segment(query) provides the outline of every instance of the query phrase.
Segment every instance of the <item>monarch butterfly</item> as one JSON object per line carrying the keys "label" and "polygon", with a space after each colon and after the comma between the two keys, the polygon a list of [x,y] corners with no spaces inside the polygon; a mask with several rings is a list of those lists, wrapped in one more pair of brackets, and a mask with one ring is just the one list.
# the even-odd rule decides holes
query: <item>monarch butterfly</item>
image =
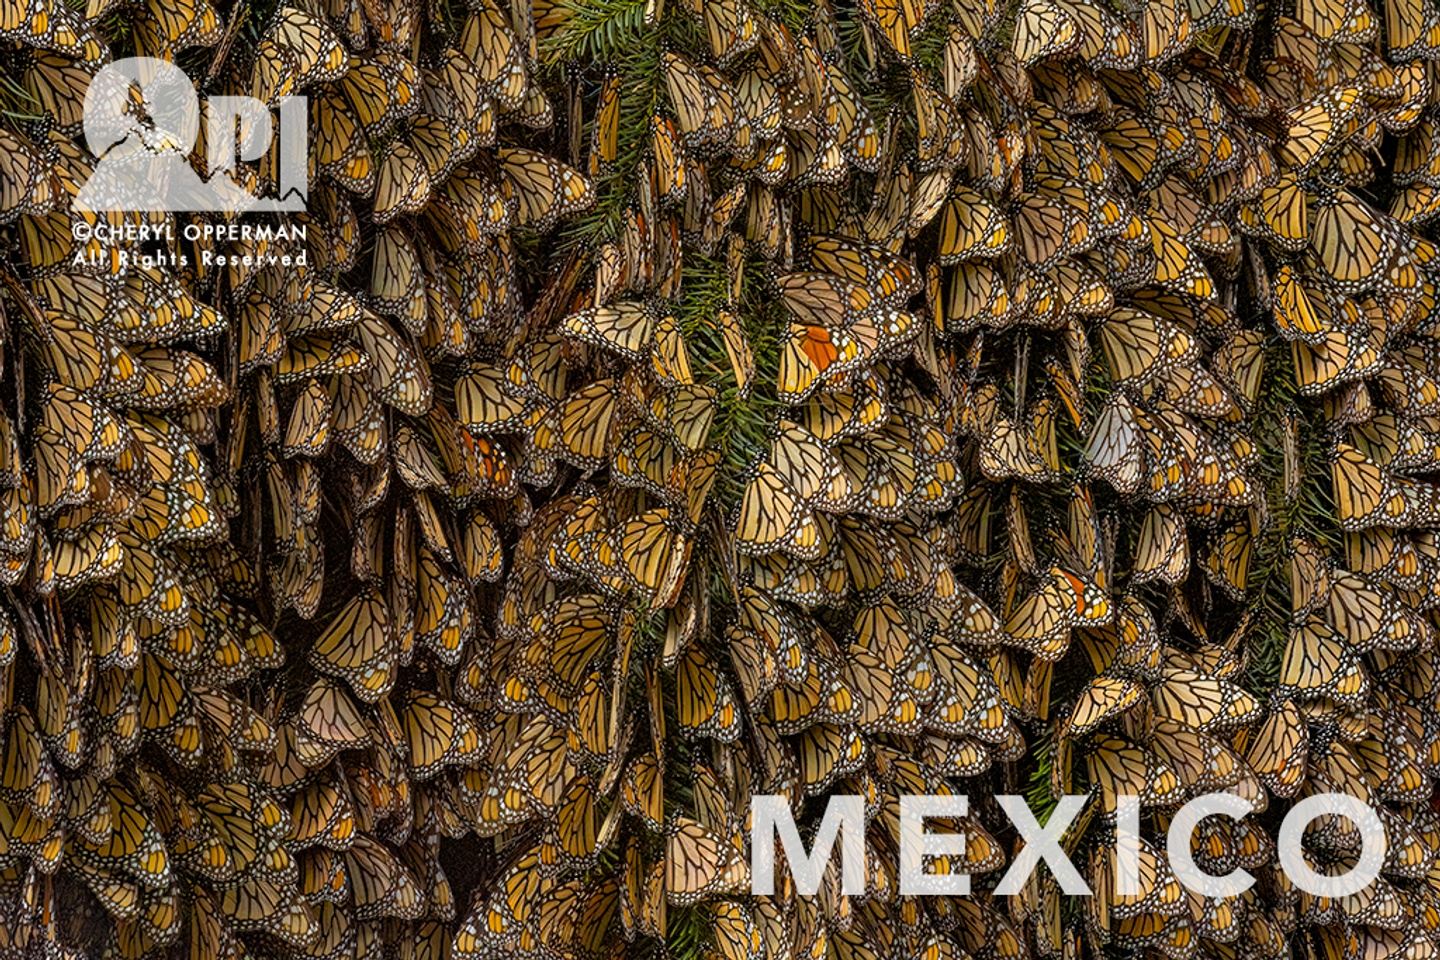
{"label": "monarch butterfly", "polygon": [[676,905],[685,905],[694,902],[712,891],[736,886],[743,879],[744,869],[733,850],[729,849],[725,839],[716,835],[699,822],[686,818],[679,818],[667,824],[663,881],[666,900]]}
{"label": "monarch butterfly", "polygon": [[1423,632],[1394,598],[1359,575],[1338,569],[1328,580],[1328,596],[1324,609],[1327,620],[1353,646],[1361,652],[1376,648],[1399,650],[1408,649],[1418,641]]}
{"label": "monarch butterfly", "polygon": [[1356,743],[1353,748],[1357,759],[1368,774],[1377,794],[1396,801],[1418,801],[1426,786],[1418,744],[1412,741],[1402,725],[1386,717],[1371,715],[1368,719],[1367,736]]}
{"label": "monarch butterfly", "polygon": [[20,216],[35,216],[49,213],[58,201],[59,184],[53,174],[47,172],[44,158],[33,146],[9,131],[0,131],[0,146],[5,150],[0,169],[4,176],[3,185],[0,189],[0,223],[10,223]]}
{"label": "monarch butterfly", "polygon": [[590,308],[567,316],[562,325],[566,333],[586,342],[611,348],[632,360],[640,360],[643,350],[650,345],[655,318],[653,311],[643,304],[636,302],[621,302],[611,306]]}
{"label": "monarch butterfly", "polygon": [[755,47],[760,39],[760,25],[748,4],[742,0],[726,0],[717,4],[686,3],[685,8],[702,21],[712,56],[723,65]]}
{"label": "monarch butterfly", "polygon": [[1012,215],[1013,223],[1025,261],[1037,268],[1048,268],[1060,258],[1085,252],[1093,246],[1095,239],[1090,226],[1090,202],[1081,186],[1053,180],[1046,183],[1044,190],[1024,193],[1014,205]]}
{"label": "monarch butterfly", "polygon": [[1258,716],[1261,709],[1253,697],[1229,681],[1185,670],[1168,671],[1151,693],[1155,715],[1173,719],[1199,730],[1224,729],[1228,727],[1245,725]]}
{"label": "monarch butterfly", "polygon": [[373,703],[388,692],[394,681],[394,662],[390,636],[389,615],[384,599],[371,590],[353,597],[336,616],[311,649],[310,658],[316,668],[344,678],[363,701]]}
{"label": "monarch butterfly", "polygon": [[940,169],[952,168],[960,162],[965,146],[957,112],[952,104],[917,72],[913,75],[912,92],[915,105],[917,149],[917,170],[927,173]]}
{"label": "monarch butterfly", "polygon": [[542,865],[583,866],[598,853],[600,821],[595,801],[594,784],[588,777],[580,776],[570,782],[559,805],[553,822],[547,826],[547,836],[540,853]]}
{"label": "monarch butterfly", "polygon": [[1239,517],[1224,526],[1212,543],[1204,560],[1204,570],[1214,583],[1233,596],[1242,596],[1248,580],[1254,530],[1249,517]]}
{"label": "monarch butterfly", "polygon": [[1051,462],[1048,440],[1052,436],[1054,408],[1049,404],[1037,403],[1029,423],[1016,423],[1004,415],[996,415],[980,445],[980,468],[986,477],[994,481],[1014,477],[1038,481],[1050,476]]}
{"label": "monarch butterfly", "polygon": [[664,57],[666,88],[676,115],[681,135],[692,148],[730,141],[729,148],[733,149],[736,143],[748,138],[749,126],[744,114],[736,112],[733,92],[724,78],[714,70],[702,64],[693,63],[676,53],[666,53]]}
{"label": "monarch butterfly", "polygon": [[328,26],[300,9],[287,7],[279,10],[260,42],[251,76],[251,94],[269,105],[314,83],[340,79],[349,67],[349,57],[344,47]]}
{"label": "monarch butterfly", "polygon": [[[847,442],[838,448],[839,460],[852,488],[859,491],[857,509],[886,520],[896,520],[911,501],[920,475],[915,456],[898,444],[879,438],[872,442],[857,440]],[[946,477],[953,480],[953,475],[935,473],[934,478],[937,483],[945,483]],[[940,490],[937,499],[946,499],[950,491]]]}
{"label": "monarch butterfly", "polygon": [[1017,60],[1024,66],[1028,67],[1040,60],[1065,54],[1080,39],[1079,26],[1066,7],[1052,0],[1027,0],[1017,11],[1011,48]]}
{"label": "monarch butterfly", "polygon": [[853,773],[865,759],[865,742],[853,727],[842,728],[822,724],[809,728],[800,734],[796,750],[801,780],[806,792],[813,795],[824,792],[836,778]]}
{"label": "monarch butterfly", "polygon": [[1355,703],[1362,700],[1370,685],[1364,669],[1355,653],[1327,623],[1313,617],[1290,631],[1281,667],[1280,684],[1283,691],[1297,698],[1324,696],[1338,703]]}
{"label": "monarch butterfly", "polygon": [[1047,580],[1012,611],[1005,623],[1005,639],[1047,660],[1059,659],[1068,647],[1071,627],[1090,621],[1104,622],[1112,615],[1108,599],[1093,585],[1058,567],[1053,567]]}
{"label": "monarch butterfly", "polygon": [[515,936],[520,925],[527,922],[538,901],[540,894],[550,886],[550,882],[542,876],[538,868],[538,848],[532,848],[521,853],[507,864],[495,891],[482,902],[477,902],[477,909],[459,926],[454,939],[454,949],[462,955],[476,953],[493,936],[506,935]]}
{"label": "monarch butterfly", "polygon": [[55,770],[40,738],[40,733],[33,716],[23,705],[11,720],[0,759],[0,796],[15,804],[26,804],[41,820],[54,817],[61,794],[57,792],[58,783]]}
{"label": "monarch butterfly", "polygon": [[538,230],[544,230],[559,217],[567,216],[587,208],[594,202],[594,190],[588,180],[575,169],[542,154],[516,148],[507,148],[497,151],[510,193],[517,199],[519,223],[532,225]]}
{"label": "monarch butterfly", "polygon": [[[883,184],[883,193],[879,193],[864,217],[863,234],[872,241],[881,242],[901,231],[908,235],[913,235],[925,227],[940,211],[950,193],[953,171],[942,169],[921,175],[917,181],[908,164],[901,164]],[[835,229],[835,224],[828,224],[824,228]]]}
{"label": "monarch butterfly", "polygon": [[1341,85],[1317,95],[1307,102],[1291,108],[1286,114],[1289,121],[1288,139],[1278,146],[1277,153],[1280,159],[1298,172],[1303,172],[1317,162],[1338,142],[1343,142],[1360,126],[1364,109],[1362,92],[1358,87]]}
{"label": "monarch butterfly", "polygon": [[882,137],[862,97],[838,66],[828,66],[825,72],[825,80],[829,89],[824,108],[826,115],[834,112],[837,142],[847,161],[858,169],[873,173],[877,171],[882,147]]}
{"label": "monarch butterfly", "polygon": [[[546,722],[532,722],[507,744],[510,751],[505,757],[504,765],[497,770],[486,796],[492,796],[496,791],[496,784],[502,785],[506,791],[520,790],[519,801],[526,803],[538,803],[548,810],[558,803],[564,784],[575,775],[574,759],[569,754],[562,730]],[[511,777],[517,778],[515,783],[506,782]]]}
{"label": "monarch butterfly", "polygon": [[492,3],[484,3],[473,9],[463,26],[459,43],[461,51],[475,64],[480,81],[506,111],[520,110],[530,86],[525,54],[512,26],[498,6]]}
{"label": "monarch butterfly", "polygon": [[414,115],[420,107],[420,81],[414,64],[406,58],[390,51],[377,51],[374,57],[363,63],[353,62],[338,84],[352,107],[361,126],[375,135],[387,133],[401,120]]}
{"label": "monarch butterfly", "polygon": [[332,681],[322,678],[312,684],[295,717],[295,751],[307,768],[320,766],[338,751],[363,746],[371,742],[371,735],[361,716],[359,709],[344,690]]}
{"label": "monarch butterfly", "polygon": [[1145,60],[1152,62],[1163,62],[1180,54],[1188,47],[1194,26],[1189,10],[1189,5],[1182,6],[1170,0],[1151,0],[1141,12],[1140,31]]}
{"label": "monarch butterfly", "polygon": [[1128,710],[1140,702],[1144,695],[1143,687],[1131,680],[1112,677],[1097,677],[1090,682],[1076,701],[1066,725],[1067,732],[1072,736],[1082,735],[1094,729],[1107,720]]}
{"label": "monarch butterfly", "polygon": [[[802,797],[840,789],[867,797],[873,853],[894,844],[897,793],[1019,762],[1026,724],[1051,747],[1052,793],[1097,787],[1102,821],[1083,828],[1098,894],[1089,923],[1117,950],[1278,954],[1297,920],[1330,952],[1387,952],[1435,926],[1421,878],[1440,835],[1421,801],[1440,750],[1425,704],[1434,680],[1427,612],[1439,602],[1430,472],[1438,461],[1429,243],[1414,236],[1436,174],[1423,61],[1435,18],[1411,4],[1387,8],[1384,55],[1373,46],[1380,18],[1362,5],[1305,0],[1240,77],[1256,5],[1158,2],[1128,18],[1085,2],[967,3],[930,31],[930,3],[864,3],[855,22],[824,7],[803,24],[743,2],[683,3],[647,102],[611,73],[537,71],[540,52],[571,42],[562,5],[475,4],[450,47],[420,43],[413,4],[339,0],[314,13],[281,12],[234,77],[269,98],[300,91],[316,99],[316,182],[306,244],[234,242],[238,255],[308,254],[313,270],[241,265],[116,270],[63,224],[62,197],[89,176],[75,96],[105,57],[98,36],[69,13],[22,9],[10,33],[22,84],[55,126],[15,134],[0,219],[15,224],[16,408],[0,415],[0,575],[15,596],[0,620],[0,672],[14,668],[0,741],[0,835],[37,869],[8,885],[28,952],[51,938],[46,870],[67,869],[116,918],[114,948],[127,956],[167,949],[187,929],[193,953],[224,954],[236,934],[315,954],[611,954],[696,932],[727,960],[768,953],[1023,957],[1028,947],[1076,958],[1097,951],[1091,933],[1060,933],[1053,883],[1041,877],[1010,914],[980,898],[935,904],[890,897],[883,869],[866,875],[872,898],[843,898],[834,872],[813,900],[744,900],[743,798],[760,790]],[[1332,788],[1375,794],[1393,840],[1386,885],[1341,903],[1262,888],[1232,902],[1181,894],[1158,851],[1142,847],[1143,893],[1115,895],[1104,843],[1119,792],[1165,808],[1213,787],[1253,801]],[[1277,422],[1291,528],[1329,487],[1342,536],[1286,549],[1263,531],[1274,508],[1263,425],[1276,378],[1300,411]],[[494,833],[503,856],[462,922],[437,860],[449,836]],[[1194,856],[1207,870],[1264,869],[1275,853],[1259,823],[1203,823]],[[205,4],[138,10],[140,48],[208,42],[219,21]],[[164,848],[169,877],[84,853],[126,830],[115,787]],[[1002,845],[966,820],[967,853],[934,863],[940,873],[998,869]],[[281,620],[306,652],[288,690],[270,681],[285,648],[250,610]],[[1252,570],[1289,562],[1291,605],[1253,602]],[[593,291],[581,255],[545,276],[555,240],[596,240]],[[522,128],[547,124],[565,83],[573,105],[550,153]],[[1077,464],[1118,498],[1069,497],[1053,484]],[[1334,451],[1328,477],[1293,469],[1315,430]],[[1324,821],[1306,839],[1322,857],[1349,849],[1350,828]],[[1284,631],[1267,661],[1246,632],[1279,612]],[[1273,709],[1263,717],[1248,684],[1274,672]],[[851,195],[851,167],[874,175],[875,200]],[[274,152],[243,176],[274,180]]]}
{"label": "monarch butterfly", "polygon": [[297,898],[285,895],[283,885],[267,879],[255,877],[223,889],[220,896],[220,908],[230,919],[237,930],[267,933],[296,948],[303,948],[315,940],[319,933],[312,916],[312,909]]}
{"label": "monarch butterfly", "polygon": [[493,117],[489,114],[481,114],[468,118],[457,116],[461,108],[455,104],[443,113],[417,112],[405,121],[405,133],[409,144],[419,155],[424,162],[432,185],[445,181],[459,165],[470,159],[481,145],[493,136]]}
{"label": "monarch butterfly", "polygon": [[626,771],[622,784],[621,799],[628,811],[643,819],[650,828],[657,831],[663,828],[663,780],[658,762],[653,755],[643,754],[630,764]]}
{"label": "monarch butterfly", "polygon": [[415,335],[423,334],[427,325],[429,304],[427,299],[426,276],[422,261],[415,248],[403,231],[392,227],[377,233],[372,256],[369,290],[374,308],[379,312],[399,317],[406,330]]}
{"label": "monarch butterfly", "polygon": [[1386,44],[1389,56],[1396,61],[1407,61],[1432,48],[1437,39],[1435,18],[1427,8],[1413,3],[1398,3],[1394,7],[1386,6],[1384,13],[1384,25]]}
{"label": "monarch butterfly", "polygon": [[445,47],[434,60],[432,68],[421,72],[419,119],[423,121],[418,130],[412,127],[412,132],[423,132],[437,149],[447,146],[456,153],[454,161],[465,160],[480,147],[489,147],[495,143],[495,117],[497,106],[482,88],[481,76],[471,59],[452,47]]}
{"label": "monarch butterfly", "polygon": [[1239,785],[1241,792],[1248,792],[1247,783],[1254,778],[1241,759],[1226,743],[1210,735],[1171,720],[1156,720],[1150,742],[1150,747],[1167,760],[1178,773],[1184,785],[1191,790],[1207,790]]}
{"label": "monarch butterfly", "polygon": [[1074,22],[1078,36],[1075,52],[1086,62],[1102,69],[1121,70],[1133,69],[1139,60],[1140,50],[1131,24],[1115,16],[1102,6],[1086,2],[1074,2],[1059,0],[1058,5]]}
{"label": "monarch butterfly", "polygon": [[1156,504],[1145,514],[1137,543],[1133,575],[1136,583],[1157,580],[1172,585],[1184,581],[1190,567],[1189,544],[1185,522],[1177,510],[1167,504]]}
{"label": "monarch butterfly", "polygon": [[173,57],[175,52],[190,46],[212,46],[219,42],[224,32],[224,25],[213,6],[204,0],[169,8],[157,3],[146,3],[143,16],[138,19],[135,32],[137,48],[146,55],[158,57]]}
{"label": "monarch butterfly", "polygon": [[677,668],[677,694],[679,698],[681,728],[691,735],[709,736],[724,742],[731,742],[739,735],[740,727],[738,708],[728,681],[704,652],[692,646]]}
{"label": "monarch butterfly", "polygon": [[1343,292],[1354,292],[1364,289],[1390,258],[1395,245],[1395,231],[1393,225],[1358,200],[1342,191],[1317,197],[1310,238],[1311,248],[1321,267]]}
{"label": "monarch butterfly", "polygon": [[588,172],[592,179],[615,163],[618,155],[618,130],[621,102],[621,87],[618,75],[613,75],[606,78],[600,89],[591,135]]}
{"label": "monarch butterfly", "polygon": [[883,39],[902,59],[909,60],[912,55],[912,40],[921,30],[932,4],[918,0],[862,0],[858,8],[868,21],[874,24]]}
{"label": "monarch butterfly", "polygon": [[1296,274],[1292,267],[1288,264],[1281,267],[1272,278],[1273,308],[1276,324],[1282,335],[1289,339],[1300,339],[1310,343],[1319,343],[1324,341],[1327,326],[1333,322],[1331,308],[1323,297],[1313,296]]}
{"label": "monarch butterfly", "polygon": [[683,521],[667,507],[660,507],[638,514],[625,521],[614,533],[616,549],[622,558],[625,571],[633,585],[651,598],[651,609],[672,606],[684,584],[692,542],[682,528]]}
{"label": "monarch butterfly", "polygon": [[1339,518],[1344,529],[1356,530],[1375,525],[1382,519],[1390,525],[1408,525],[1428,516],[1433,507],[1428,486],[1412,481],[1391,477],[1360,450],[1349,443],[1337,442],[1333,454],[1331,472]]}
{"label": "monarch butterfly", "polygon": [[479,731],[461,707],[425,692],[411,691],[400,714],[404,737],[409,750],[411,775],[418,781],[434,776],[442,766],[462,763],[479,752],[482,745]]}
{"label": "monarch butterfly", "polygon": [[833,274],[862,287],[881,305],[899,306],[920,291],[922,284],[919,274],[910,262],[881,246],[863,243],[841,237],[816,237],[810,242],[809,255],[815,269]]}
{"label": "monarch butterfly", "polygon": [[951,192],[951,198],[944,208],[941,224],[939,256],[942,265],[979,256],[988,257],[998,256],[1009,249],[1010,236],[1007,222],[998,209],[976,192],[960,186]]}
{"label": "monarch butterfly", "polygon": [[1167,806],[1176,802],[1184,795],[1180,778],[1171,767],[1155,753],[1141,746],[1113,736],[1097,735],[1091,739],[1085,760],[1090,781],[1100,788],[1105,812],[1111,813],[1117,810],[1119,796],[1137,796],[1143,805]]}
{"label": "monarch butterfly", "polygon": [[804,674],[795,679],[782,678],[771,692],[769,714],[774,720],[777,731],[787,734],[793,734],[819,723],[848,724],[855,719],[857,711],[852,692],[834,664],[817,656],[811,656],[804,661]]}
{"label": "monarch butterfly", "polygon": [[[778,386],[782,399],[792,403],[804,400],[826,381],[859,366],[865,358],[860,342],[844,328],[831,328],[792,323],[781,356]],[[891,327],[898,329],[899,324],[892,321]]]}
{"label": "monarch butterfly", "polygon": [[666,385],[689,384],[695,382],[684,340],[675,317],[668,316],[661,319],[655,327],[651,353],[651,366],[658,380]]}
{"label": "monarch butterfly", "polygon": [[1148,223],[1155,263],[1153,283],[1164,289],[1174,290],[1204,300],[1214,299],[1215,291],[1214,282],[1201,259],[1180,236],[1170,221],[1151,217]]}
{"label": "monarch butterfly", "polygon": [[760,928],[750,911],[735,902],[714,902],[709,908],[711,913],[710,921],[712,934],[721,956],[738,959],[762,954],[765,944]]}
{"label": "monarch butterfly", "polygon": [[431,181],[429,172],[420,155],[407,145],[400,142],[391,148],[379,165],[376,181],[375,205],[373,215],[377,223],[384,223],[401,214],[419,212],[429,199]]}

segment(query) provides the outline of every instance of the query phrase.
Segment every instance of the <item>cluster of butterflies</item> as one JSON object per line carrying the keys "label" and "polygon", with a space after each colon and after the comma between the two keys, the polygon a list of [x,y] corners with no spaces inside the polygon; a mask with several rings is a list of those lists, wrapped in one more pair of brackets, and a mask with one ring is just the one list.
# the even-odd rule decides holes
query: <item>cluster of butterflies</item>
{"label": "cluster of butterflies", "polygon": [[[0,959],[61,957],[838,960],[1417,958],[1440,948],[1440,646],[1440,253],[1428,236],[1440,196],[1440,12],[1418,0],[1261,0],[710,2],[324,0],[217,8],[209,0],[0,3],[0,619]],[[111,59],[173,59],[206,97],[307,98],[309,193],[304,213],[241,218],[274,229],[240,236],[219,214],[83,210],[72,202],[97,167],[81,114],[90,80]],[[1389,843],[1379,881],[1341,900],[1299,891],[1279,867],[1274,830],[1290,803],[1321,792],[1347,792],[1378,809]],[[865,893],[842,895],[838,857],[804,897],[781,864],[774,896],[751,895],[751,797],[785,796],[809,842],[832,794],[863,797]],[[1041,811],[1078,792],[1090,802],[1062,842],[1096,896],[1068,899],[1042,869],[1015,898],[991,895],[1019,840],[993,795],[1018,791]],[[896,871],[902,794],[968,795],[970,814],[929,824],[966,842],[924,869],[973,877],[969,898],[900,897]],[[1180,885],[1164,851],[1169,821],[1186,799],[1218,790],[1242,796],[1252,815],[1202,821],[1190,846],[1206,873],[1248,869],[1259,881],[1238,898],[1207,898]],[[1342,873],[1361,855],[1357,830],[1331,816],[1306,832],[1303,853],[1321,872]],[[1118,894],[1113,836],[1122,794],[1141,801],[1140,892]],[[225,174],[258,195],[280,185],[278,143]],[[134,89],[136,123],[159,124]]]}

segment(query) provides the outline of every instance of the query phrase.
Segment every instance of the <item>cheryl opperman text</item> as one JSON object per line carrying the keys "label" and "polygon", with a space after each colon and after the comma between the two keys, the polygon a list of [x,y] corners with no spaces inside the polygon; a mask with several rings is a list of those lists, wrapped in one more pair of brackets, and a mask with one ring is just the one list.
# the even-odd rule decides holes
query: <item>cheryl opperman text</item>
{"label": "cheryl opperman text", "polygon": [[[1353,795],[1322,792],[1299,801],[1285,814],[1276,841],[1280,866],[1294,886],[1315,896],[1335,898],[1359,893],[1376,880],[1383,866],[1387,845],[1384,826],[1374,810]],[[807,851],[786,796],[760,794],[751,798],[751,890],[754,895],[774,895],[778,839],[798,895],[815,895],[838,843],[842,894],[857,895],[865,893],[865,802],[861,795],[832,795]],[[965,873],[927,871],[926,858],[958,856],[964,852],[965,834],[927,832],[926,820],[967,816],[970,807],[964,795],[902,795],[899,799],[900,818],[898,868],[900,895],[967,896],[971,878]],[[1088,896],[1094,893],[1065,853],[1060,840],[1088,802],[1085,795],[1063,795],[1043,826],[1020,795],[994,796],[1024,842],[992,893],[1000,895],[1019,895],[1041,860],[1046,863],[1064,895]],[[1255,811],[1249,802],[1231,793],[1209,793],[1193,799],[1175,811],[1166,836],[1166,853],[1173,875],[1186,887],[1207,897],[1238,896],[1256,881],[1241,867],[1221,876],[1202,872],[1191,853],[1191,837],[1200,822],[1211,815],[1238,819]],[[1130,896],[1144,894],[1139,834],[1140,797],[1121,794],[1115,814],[1115,895]],[[1306,860],[1302,837],[1311,825],[1322,826],[1338,818],[1347,821],[1359,835],[1359,853],[1351,863],[1329,864],[1324,873]]]}

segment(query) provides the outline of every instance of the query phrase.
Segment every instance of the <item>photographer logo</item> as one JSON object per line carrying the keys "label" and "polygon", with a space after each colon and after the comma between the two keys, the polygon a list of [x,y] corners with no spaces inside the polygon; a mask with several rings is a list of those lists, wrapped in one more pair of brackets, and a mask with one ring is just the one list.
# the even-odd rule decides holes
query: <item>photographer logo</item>
{"label": "photographer logo", "polygon": [[[99,159],[91,176],[75,197],[74,208],[81,211],[206,211],[230,214],[303,211],[307,195],[307,106],[305,96],[284,97],[276,105],[278,131],[268,104],[249,96],[209,96],[202,102],[190,77],[172,62],[137,56],[112,62],[97,72],[86,93],[83,111],[83,129],[89,149]],[[240,182],[238,163],[262,159],[273,146],[277,197],[257,197]],[[189,159],[203,128],[207,177],[201,178]]]}

